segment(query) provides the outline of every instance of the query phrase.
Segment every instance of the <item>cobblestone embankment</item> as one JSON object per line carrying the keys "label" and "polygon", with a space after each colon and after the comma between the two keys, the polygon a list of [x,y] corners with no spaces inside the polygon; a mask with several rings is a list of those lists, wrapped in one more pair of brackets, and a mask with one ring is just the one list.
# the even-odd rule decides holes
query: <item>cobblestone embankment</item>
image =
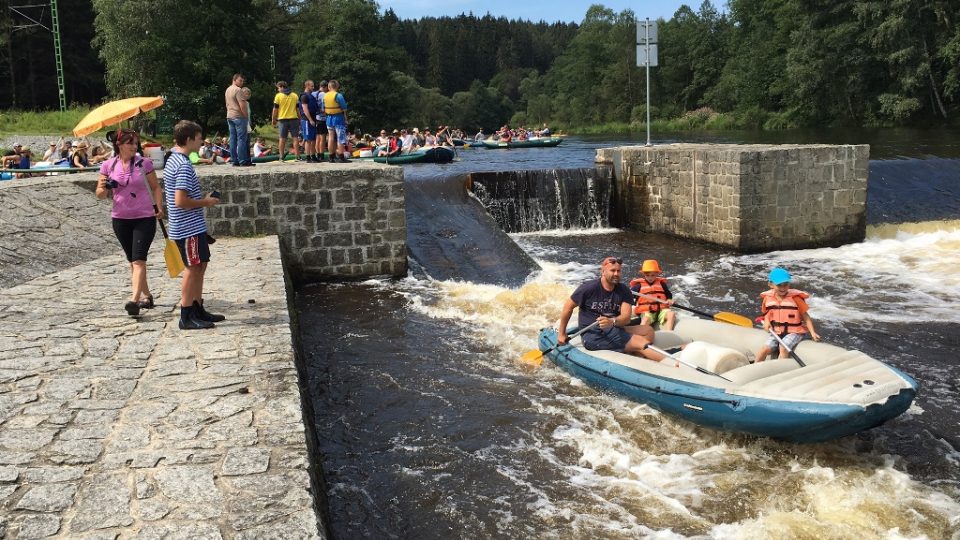
{"label": "cobblestone embankment", "polygon": [[[210,311],[224,313],[229,319],[211,331],[183,332],[176,325],[180,281],[167,278],[157,242],[148,267],[157,307],[135,321],[121,311],[129,286],[129,273],[119,248],[108,241],[110,255],[94,259],[89,252],[75,254],[51,228],[44,228],[49,238],[36,247],[90,261],[0,289],[0,538],[321,538],[313,505],[307,447],[278,238],[222,239],[215,246],[204,292]],[[34,212],[33,221],[52,213],[26,195],[20,208]],[[85,223],[86,234],[100,234],[97,223],[108,223],[101,208],[94,223]],[[79,204],[64,192],[56,205]],[[18,226],[4,218],[4,227]]]}

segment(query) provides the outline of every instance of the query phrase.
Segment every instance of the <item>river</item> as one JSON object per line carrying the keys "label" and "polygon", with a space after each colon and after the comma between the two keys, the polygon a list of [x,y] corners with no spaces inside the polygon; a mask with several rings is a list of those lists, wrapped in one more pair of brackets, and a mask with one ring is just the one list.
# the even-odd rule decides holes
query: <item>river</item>
{"label": "river", "polygon": [[[330,527],[335,538],[832,538],[843,539],[960,538],[960,369],[955,352],[960,346],[960,141],[955,132],[880,130],[851,132],[731,133],[654,137],[654,143],[671,141],[871,143],[871,167],[867,239],[837,248],[741,255],[726,249],[668,237],[598,227],[510,235],[543,269],[518,287],[431,279],[418,271],[401,280],[370,280],[362,283],[305,285],[297,293],[304,357],[327,493]],[[833,442],[803,445],[711,431],[660,413],[644,405],[595,390],[547,362],[535,372],[518,365],[519,356],[534,347],[538,330],[555,322],[561,304],[577,284],[597,274],[599,260],[609,253],[625,257],[625,272],[647,258],[658,258],[680,301],[699,309],[754,314],[766,271],[775,264],[790,268],[798,287],[812,293],[811,312],[825,341],[862,350],[909,373],[921,383],[919,395],[908,412],[883,426]],[[405,166],[409,187],[441,184],[467,172],[591,167],[595,149],[643,140],[571,137],[556,149],[497,150],[465,149],[454,164]],[[444,195],[437,196],[420,206],[445,205]]]}

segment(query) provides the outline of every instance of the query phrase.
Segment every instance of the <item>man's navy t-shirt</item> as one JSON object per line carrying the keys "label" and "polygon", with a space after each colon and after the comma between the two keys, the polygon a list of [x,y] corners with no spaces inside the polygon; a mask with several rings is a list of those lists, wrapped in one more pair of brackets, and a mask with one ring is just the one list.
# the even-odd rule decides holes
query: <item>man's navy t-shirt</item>
{"label": "man's navy t-shirt", "polygon": [[614,287],[613,291],[607,291],[602,287],[600,278],[583,283],[577,288],[571,296],[572,300],[580,307],[578,315],[578,327],[583,328],[593,323],[601,315],[609,317],[619,316],[621,312],[621,306],[625,302],[631,305],[633,296],[630,290],[626,285],[619,283]]}

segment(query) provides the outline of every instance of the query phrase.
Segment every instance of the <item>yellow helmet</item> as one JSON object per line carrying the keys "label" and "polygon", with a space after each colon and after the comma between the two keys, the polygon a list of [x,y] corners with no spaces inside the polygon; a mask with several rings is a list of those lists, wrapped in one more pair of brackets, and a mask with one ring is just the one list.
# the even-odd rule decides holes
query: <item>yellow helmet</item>
{"label": "yellow helmet", "polygon": [[655,272],[660,273],[661,269],[657,260],[649,259],[644,261],[641,268],[641,272]]}

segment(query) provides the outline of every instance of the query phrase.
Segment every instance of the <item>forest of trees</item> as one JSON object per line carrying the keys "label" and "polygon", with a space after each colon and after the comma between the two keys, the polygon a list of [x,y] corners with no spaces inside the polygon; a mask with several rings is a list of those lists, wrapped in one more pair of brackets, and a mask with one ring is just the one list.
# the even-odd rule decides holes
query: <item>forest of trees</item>
{"label": "forest of trees", "polygon": [[[160,94],[168,97],[167,115],[196,119],[209,127],[223,122],[222,93],[233,72],[244,72],[252,89],[255,120],[267,120],[276,79],[285,79],[297,89],[304,79],[339,78],[352,108],[354,126],[370,132],[382,127],[451,125],[488,131],[506,123],[536,125],[546,122],[568,128],[640,123],[646,115],[645,72],[635,64],[635,13],[591,5],[580,24],[519,21],[475,14],[405,21],[370,0],[59,0],[61,34],[68,103],[95,104],[106,98]],[[695,9],[683,5],[669,20],[660,20],[659,67],[651,69],[651,114],[654,118],[687,120],[688,124],[775,129],[811,126],[867,126],[955,124],[960,106],[960,3],[948,0],[731,0],[722,9],[706,0]],[[21,28],[23,18],[9,11],[0,21],[0,108],[52,109],[58,104],[51,32],[41,27]],[[31,16],[49,24],[49,8],[31,8]]]}

